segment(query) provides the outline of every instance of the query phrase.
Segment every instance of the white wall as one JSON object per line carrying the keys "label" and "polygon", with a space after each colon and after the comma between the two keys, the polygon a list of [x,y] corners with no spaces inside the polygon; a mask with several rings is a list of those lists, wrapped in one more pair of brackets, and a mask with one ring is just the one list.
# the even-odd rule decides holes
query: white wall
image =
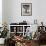
{"label": "white wall", "polygon": [[36,17],[36,20],[37,18],[39,25],[42,20],[44,23],[45,26],[46,24],[46,0],[35,0],[37,1],[34,0],[33,3],[33,14],[35,19]]}
{"label": "white wall", "polygon": [[[4,3],[4,12],[5,14],[4,14],[5,17],[3,17],[4,18],[3,20],[6,20],[7,23],[12,23],[12,22],[21,22],[21,21],[26,20],[29,24],[34,23],[34,19],[37,19],[39,25],[41,21],[43,21],[45,26],[46,25],[46,0],[4,0],[5,3]],[[31,3],[32,2],[32,16],[21,16],[21,3]],[[5,17],[6,17],[6,18]]]}
{"label": "white wall", "polygon": [[0,27],[2,27],[2,0],[0,0]]}
{"label": "white wall", "polygon": [[[9,20],[10,24],[12,22],[23,22],[21,21],[25,20],[30,22],[30,20],[33,19],[31,17],[32,16],[21,16],[21,3],[31,3],[33,1],[29,0],[30,1],[26,0],[21,1],[23,0],[12,0],[9,2],[10,1],[6,1],[12,4],[9,4],[12,6],[6,6],[9,7],[10,13],[12,14],[8,14],[11,16],[9,16],[10,22]],[[31,19],[28,19],[30,18],[31,18]],[[8,10],[8,12],[9,12],[9,11]],[[11,17],[11,18],[10,19],[10,17]]]}

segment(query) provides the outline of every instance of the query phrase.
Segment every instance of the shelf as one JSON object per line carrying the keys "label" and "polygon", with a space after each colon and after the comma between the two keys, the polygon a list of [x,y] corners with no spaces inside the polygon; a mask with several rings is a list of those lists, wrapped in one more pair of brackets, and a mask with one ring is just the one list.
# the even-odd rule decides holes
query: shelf
{"label": "shelf", "polygon": [[[22,32],[15,32],[18,33],[24,33]],[[16,33],[14,32],[9,32],[12,33]]]}
{"label": "shelf", "polygon": [[30,25],[8,25],[11,26],[32,26]]}
{"label": "shelf", "polygon": [[[22,34],[22,36],[25,36],[26,32],[26,28],[32,26],[30,25],[9,25],[10,29],[10,33],[15,33],[19,34],[17,35]],[[15,30],[16,32],[13,31]],[[12,30],[13,32],[11,32]],[[14,27],[15,27],[15,28],[14,29]],[[19,31],[20,30],[22,31]]]}
{"label": "shelf", "polygon": [[16,33],[14,32],[9,32],[12,33]]}
{"label": "shelf", "polygon": [[18,33],[24,33],[22,32],[15,32]]}

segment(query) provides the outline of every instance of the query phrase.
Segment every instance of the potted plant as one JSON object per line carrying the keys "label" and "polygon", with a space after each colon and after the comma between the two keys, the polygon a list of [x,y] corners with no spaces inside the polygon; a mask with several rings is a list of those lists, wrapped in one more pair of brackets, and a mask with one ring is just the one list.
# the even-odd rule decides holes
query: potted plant
{"label": "potted plant", "polygon": [[7,36],[8,31],[6,22],[3,26],[3,31],[0,31],[0,44],[4,44],[4,41]]}

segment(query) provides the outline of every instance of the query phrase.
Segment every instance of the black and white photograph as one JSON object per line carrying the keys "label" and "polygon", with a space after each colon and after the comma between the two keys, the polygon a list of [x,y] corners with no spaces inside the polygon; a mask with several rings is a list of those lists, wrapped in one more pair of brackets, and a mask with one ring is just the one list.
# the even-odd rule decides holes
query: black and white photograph
{"label": "black and white photograph", "polygon": [[32,16],[32,3],[21,3],[21,15],[24,16]]}

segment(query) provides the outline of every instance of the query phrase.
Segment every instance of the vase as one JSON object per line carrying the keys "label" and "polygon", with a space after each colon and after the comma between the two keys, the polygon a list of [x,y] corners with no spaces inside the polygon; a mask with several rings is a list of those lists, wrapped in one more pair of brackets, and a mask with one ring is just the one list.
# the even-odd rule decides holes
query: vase
{"label": "vase", "polygon": [[5,38],[0,38],[0,44],[4,44],[4,42]]}

